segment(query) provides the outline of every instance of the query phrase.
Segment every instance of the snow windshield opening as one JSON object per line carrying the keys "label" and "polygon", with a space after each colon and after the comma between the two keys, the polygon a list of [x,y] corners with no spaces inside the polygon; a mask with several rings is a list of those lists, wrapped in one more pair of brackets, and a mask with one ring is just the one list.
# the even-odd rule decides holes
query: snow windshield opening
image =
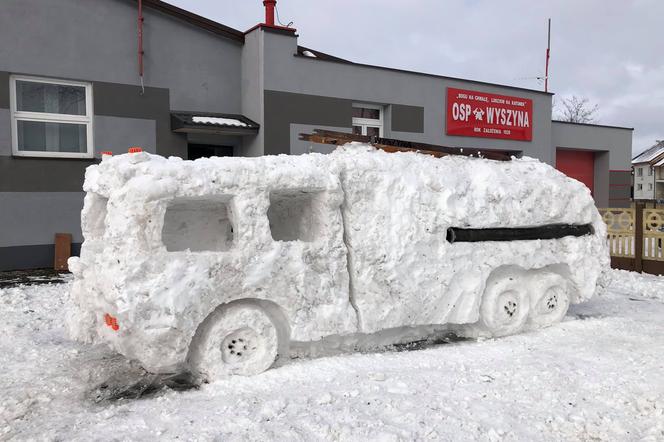
{"label": "snow windshield opening", "polygon": [[87,198],[86,205],[89,205],[85,213],[85,220],[84,220],[86,239],[101,239],[104,235],[106,228],[105,221],[107,213],[108,198],[107,198],[95,193],[88,193]]}
{"label": "snow windshield opening", "polygon": [[226,251],[232,247],[234,239],[234,232],[232,220],[232,215],[229,205],[230,197],[214,197],[177,198],[171,201],[168,206],[164,218],[164,223],[162,231],[162,242],[170,252],[187,250],[194,251]]}
{"label": "snow windshield opening", "polygon": [[319,204],[321,192],[317,191],[293,190],[270,192],[270,206],[268,210],[268,217],[272,238],[276,241],[298,241],[311,242],[317,239],[320,233],[321,227]]}

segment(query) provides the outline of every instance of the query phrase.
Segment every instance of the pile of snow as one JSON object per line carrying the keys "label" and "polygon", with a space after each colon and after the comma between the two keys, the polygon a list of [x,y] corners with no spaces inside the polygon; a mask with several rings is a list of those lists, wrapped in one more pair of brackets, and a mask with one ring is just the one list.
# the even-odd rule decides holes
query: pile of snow
{"label": "pile of snow", "polygon": [[[480,299],[487,280],[497,268],[561,269],[575,287],[571,301],[577,303],[593,296],[600,270],[608,264],[604,226],[587,187],[545,164],[529,158],[503,162],[457,156],[440,158],[414,153],[387,153],[363,144],[351,144],[329,155],[269,156],[255,158],[167,159],[144,152],[105,158],[101,164],[87,168],[84,189],[87,193],[82,215],[83,243],[80,258],[69,261],[76,278],[72,292],[78,311],[69,318],[74,336],[85,341],[104,342],[153,371],[168,371],[181,368],[197,327],[220,305],[239,299],[267,300],[281,315],[293,341],[315,341],[329,335],[378,332],[384,329],[431,324],[473,324],[479,320]],[[594,235],[553,240],[449,244],[445,238],[448,227],[525,227],[553,224],[593,224]],[[107,326],[108,314],[117,320],[118,329]]]}
{"label": "pile of snow", "polygon": [[615,269],[611,269],[603,274],[600,280],[600,284],[606,287],[610,287],[617,290],[627,292],[647,298],[664,301],[664,277]]}

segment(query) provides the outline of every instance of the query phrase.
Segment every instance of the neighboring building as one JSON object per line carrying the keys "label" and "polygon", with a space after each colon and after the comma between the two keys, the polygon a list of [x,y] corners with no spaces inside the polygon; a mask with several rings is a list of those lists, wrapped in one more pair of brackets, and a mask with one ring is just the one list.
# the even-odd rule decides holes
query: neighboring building
{"label": "neighboring building", "polygon": [[[262,23],[244,33],[156,0],[144,0],[143,57],[138,57],[138,0],[3,0],[0,9],[0,156],[0,269],[52,266],[54,232],[72,232],[75,253],[82,240],[79,216],[83,198],[81,190],[85,167],[98,161],[102,151],[125,153],[129,146],[140,146],[148,152],[190,158],[215,155],[301,154],[310,150],[309,144],[298,140],[298,133],[321,128],[457,147],[506,150],[541,159],[589,185],[599,207],[629,205],[632,129],[551,121],[552,93],[355,63],[300,46],[296,30]],[[331,147],[317,144],[312,149],[327,153]]]}
{"label": "neighboring building", "polygon": [[643,200],[664,203],[664,140],[658,140],[655,145],[641,153],[632,160],[632,164],[634,180],[634,200]]}

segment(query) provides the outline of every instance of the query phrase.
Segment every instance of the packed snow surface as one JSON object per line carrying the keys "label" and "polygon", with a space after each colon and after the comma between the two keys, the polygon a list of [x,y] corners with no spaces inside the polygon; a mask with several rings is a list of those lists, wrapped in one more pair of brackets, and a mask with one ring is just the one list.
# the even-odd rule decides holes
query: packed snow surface
{"label": "packed snow surface", "polygon": [[605,290],[585,304],[573,305],[565,321],[551,327],[506,338],[462,342],[414,351],[340,355],[315,359],[303,358],[251,378],[236,377],[184,392],[164,390],[145,399],[95,402],[94,388],[114,375],[131,382],[129,363],[106,346],[83,344],[69,340],[64,326],[71,283],[0,288],[0,352],[4,364],[0,392],[0,440],[22,440],[268,440],[429,440],[532,441],[537,440],[664,441],[664,304],[660,298],[645,298],[664,284],[664,278],[614,271],[608,276]]}
{"label": "packed snow surface", "polygon": [[601,279],[600,284],[636,294],[644,298],[649,298],[664,301],[664,277],[637,273],[621,270],[615,270],[612,272],[605,273]]}
{"label": "packed snow surface", "polygon": [[[362,144],[350,144],[328,155],[270,156],[255,158],[216,158],[187,161],[140,153],[110,157],[87,169],[84,189],[87,193],[81,221],[85,239],[80,258],[72,258],[70,268],[76,277],[73,289],[76,308],[69,317],[74,336],[88,342],[109,342],[112,347],[155,373],[177,370],[184,362],[198,327],[220,306],[239,300],[267,301],[292,341],[303,342],[337,336],[435,324],[475,324],[480,317],[482,293],[489,282],[500,276],[518,289],[529,288],[527,296],[538,296],[542,282],[554,271],[569,281],[569,298],[574,304],[592,297],[601,268],[608,263],[604,226],[587,187],[545,164],[529,158],[503,162],[457,156],[440,158],[414,153],[387,153]],[[451,243],[446,240],[447,228],[531,227],[552,224],[591,224],[595,234],[551,240],[468,243]],[[119,329],[110,329],[105,323],[106,313],[117,319]],[[518,314],[528,314],[526,298]]]}

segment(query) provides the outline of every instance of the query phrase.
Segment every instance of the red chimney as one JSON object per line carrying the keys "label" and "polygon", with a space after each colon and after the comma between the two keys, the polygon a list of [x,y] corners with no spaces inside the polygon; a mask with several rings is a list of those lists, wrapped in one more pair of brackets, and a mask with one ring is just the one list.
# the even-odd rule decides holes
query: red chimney
{"label": "red chimney", "polygon": [[275,24],[275,18],[276,6],[277,0],[262,0],[265,8],[265,22],[256,25],[245,32],[246,35],[257,29],[266,28],[272,28],[277,29],[291,33],[295,36],[296,29],[289,26],[293,23],[289,23],[287,26],[283,26]]}
{"label": "red chimney", "polygon": [[264,0],[263,3],[265,7],[265,24],[269,26],[275,26],[275,20],[274,22],[275,14],[275,9],[277,1],[275,0]]}

